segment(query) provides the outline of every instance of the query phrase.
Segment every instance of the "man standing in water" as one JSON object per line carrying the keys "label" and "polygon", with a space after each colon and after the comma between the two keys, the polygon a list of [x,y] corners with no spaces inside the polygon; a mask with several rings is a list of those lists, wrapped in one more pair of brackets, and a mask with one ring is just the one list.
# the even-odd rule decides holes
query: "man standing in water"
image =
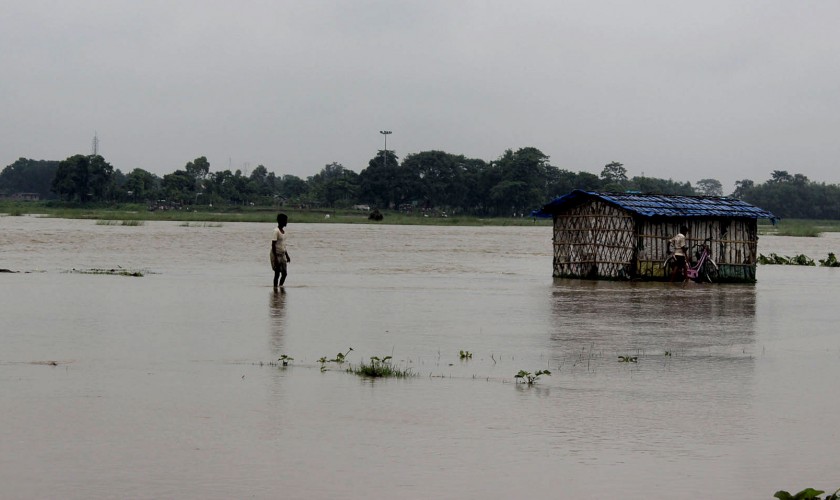
{"label": "man standing in water", "polygon": [[270,260],[274,274],[273,285],[275,289],[279,286],[283,286],[287,276],[287,264],[291,260],[286,249],[285,239],[286,237],[285,228],[289,219],[286,214],[281,213],[277,215],[277,228],[275,228],[271,246]]}
{"label": "man standing in water", "polygon": [[674,281],[678,269],[682,274],[683,280],[687,282],[687,265],[686,252],[687,248],[686,241],[686,236],[688,232],[688,228],[684,225],[680,227],[680,232],[672,238],[669,242],[673,246],[674,250],[675,264],[671,274],[670,281]]}

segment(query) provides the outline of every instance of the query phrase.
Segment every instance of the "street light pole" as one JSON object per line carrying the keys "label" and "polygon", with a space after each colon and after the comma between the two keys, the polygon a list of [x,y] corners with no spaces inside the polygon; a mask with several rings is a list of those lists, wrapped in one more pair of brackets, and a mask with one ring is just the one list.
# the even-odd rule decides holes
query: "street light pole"
{"label": "street light pole", "polygon": [[387,136],[393,132],[388,130],[384,130],[379,133],[384,135],[385,144],[384,146],[383,161],[383,168],[387,167],[386,163],[387,155]]}

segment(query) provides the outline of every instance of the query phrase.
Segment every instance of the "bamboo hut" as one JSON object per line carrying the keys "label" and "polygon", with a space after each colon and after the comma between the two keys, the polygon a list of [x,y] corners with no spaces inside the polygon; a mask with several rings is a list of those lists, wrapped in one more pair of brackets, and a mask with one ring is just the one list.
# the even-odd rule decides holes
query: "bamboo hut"
{"label": "bamboo hut", "polygon": [[533,215],[553,217],[553,276],[558,277],[597,279],[623,279],[664,280],[668,278],[665,265],[668,254],[668,241],[684,226],[688,227],[687,244],[691,248],[707,239],[711,240],[710,249],[712,257],[719,266],[718,282],[755,282],[758,234],[756,221],[760,218],[777,219],[772,213],[739,200],[720,197],[699,197],[627,193],[602,193],[577,190],[550,202]]}

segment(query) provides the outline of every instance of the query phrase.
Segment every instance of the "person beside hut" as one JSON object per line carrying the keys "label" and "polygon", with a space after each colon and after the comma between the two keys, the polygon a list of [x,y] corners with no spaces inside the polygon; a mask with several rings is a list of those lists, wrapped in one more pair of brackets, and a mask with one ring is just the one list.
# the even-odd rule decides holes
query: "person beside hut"
{"label": "person beside hut", "polygon": [[271,244],[270,261],[274,272],[273,285],[274,288],[282,287],[287,277],[287,264],[291,260],[286,248],[286,235],[285,228],[288,222],[288,215],[281,213],[277,215],[277,226],[274,230],[273,238]]}
{"label": "person beside hut", "polygon": [[670,281],[674,281],[678,270],[682,273],[683,281],[687,281],[687,253],[688,247],[686,241],[686,236],[688,233],[688,227],[682,225],[680,228],[679,233],[669,240],[670,245],[673,247],[673,255],[675,260],[675,264],[671,272]]}

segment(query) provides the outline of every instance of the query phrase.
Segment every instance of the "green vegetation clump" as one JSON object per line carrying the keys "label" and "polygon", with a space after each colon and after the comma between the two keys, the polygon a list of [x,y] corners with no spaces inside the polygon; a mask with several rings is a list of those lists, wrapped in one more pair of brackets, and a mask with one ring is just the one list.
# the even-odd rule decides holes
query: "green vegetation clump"
{"label": "green vegetation clump", "polygon": [[111,275],[119,276],[138,277],[143,277],[144,273],[140,271],[133,271],[126,269],[121,268],[103,269],[94,268],[90,269],[81,270],[73,269],[71,272],[79,274]]}
{"label": "green vegetation clump", "polygon": [[833,252],[829,252],[829,253],[826,259],[820,259],[819,261],[821,266],[826,267],[840,267],[840,261],[837,260],[836,256]]}
{"label": "green vegetation clump", "polygon": [[766,256],[762,254],[759,255],[757,260],[759,264],[766,265],[790,265],[811,266],[815,266],[814,260],[804,254],[800,254],[792,257],[779,255],[775,253],[771,253]]}
{"label": "green vegetation clump", "polygon": [[364,377],[375,378],[384,378],[388,377],[397,378],[405,378],[414,376],[413,370],[399,368],[394,366],[392,360],[392,356],[386,356],[381,358],[375,356],[370,358],[370,364],[362,362],[356,367],[351,366],[348,371]]}
{"label": "green vegetation clump", "polygon": [[[810,266],[816,266],[815,260],[803,254],[796,255],[792,257],[779,255],[775,253],[771,253],[766,256],[760,253],[756,262],[765,265],[787,265]],[[818,260],[821,267],[840,267],[840,262],[837,258],[834,252],[829,252],[827,258]]]}
{"label": "green vegetation clump", "polygon": [[223,223],[209,222],[187,222],[180,223],[180,227],[223,227]]}
{"label": "green vegetation clump", "polygon": [[543,375],[551,375],[551,372],[548,370],[539,370],[534,373],[528,372],[524,370],[520,370],[514,377],[519,383],[524,383],[530,386],[534,384],[538,381],[539,377]]}
{"label": "green vegetation clump", "polygon": [[124,220],[120,221],[114,220],[97,220],[96,224],[99,225],[114,226],[118,225],[125,226],[140,226],[145,225],[145,222],[141,220]]}
{"label": "green vegetation clump", "polygon": [[320,368],[322,372],[326,370],[326,363],[335,363],[339,365],[343,365],[349,352],[353,351],[353,347],[349,347],[345,353],[338,352],[334,359],[328,359],[325,355],[317,360],[321,366]]}
{"label": "green vegetation clump", "polygon": [[774,498],[781,500],[839,500],[838,493],[840,493],[840,489],[836,490],[834,493],[824,497],[819,496],[826,492],[825,491],[812,488],[806,488],[793,495],[787,491],[781,490],[774,494]]}

